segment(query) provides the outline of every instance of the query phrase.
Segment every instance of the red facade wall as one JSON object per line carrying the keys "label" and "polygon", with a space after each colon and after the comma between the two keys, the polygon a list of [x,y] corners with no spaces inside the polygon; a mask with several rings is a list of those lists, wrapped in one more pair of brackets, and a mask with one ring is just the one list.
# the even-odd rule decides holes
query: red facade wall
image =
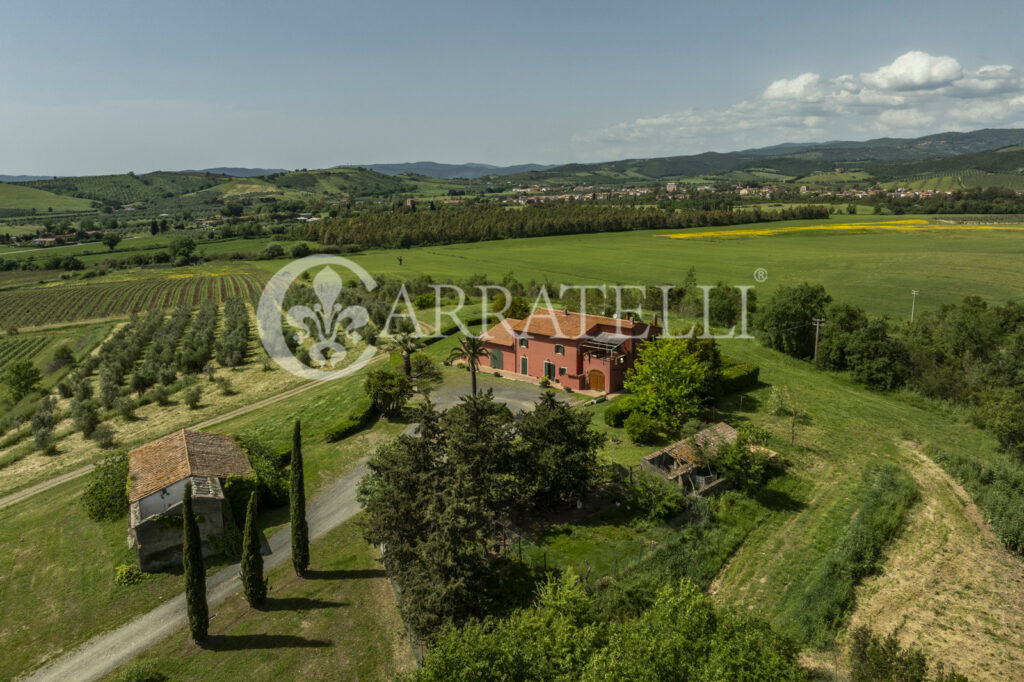
{"label": "red facade wall", "polygon": [[[529,339],[527,347],[523,348],[517,344],[513,347],[502,346],[493,342],[485,344],[489,350],[498,350],[502,355],[502,364],[505,371],[521,374],[521,357],[527,357],[527,375],[538,379],[544,376],[544,364],[547,360],[556,366],[553,381],[575,390],[590,389],[590,372],[600,371],[604,378],[604,392],[621,391],[626,372],[632,366],[635,359],[637,340],[627,341],[621,349],[624,354],[622,358],[603,358],[585,355],[579,348],[579,340],[560,340],[536,336]],[[564,355],[555,354],[555,345],[564,346]],[[490,357],[482,364],[486,367],[492,367]],[[567,369],[563,376],[559,371],[563,367]]]}

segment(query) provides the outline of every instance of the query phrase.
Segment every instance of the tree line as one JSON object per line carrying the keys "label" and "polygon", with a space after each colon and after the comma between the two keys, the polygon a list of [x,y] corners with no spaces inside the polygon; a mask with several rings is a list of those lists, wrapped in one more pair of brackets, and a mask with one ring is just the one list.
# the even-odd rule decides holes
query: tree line
{"label": "tree line", "polygon": [[660,229],[675,229],[797,219],[828,219],[828,208],[807,205],[775,211],[749,210],[734,212],[729,209],[666,211],[653,207],[608,205],[579,202],[559,202],[515,208],[483,203],[464,206],[449,206],[414,212],[364,212],[292,227],[292,236],[296,239],[332,244],[352,244],[361,247],[400,247],[570,234]]}

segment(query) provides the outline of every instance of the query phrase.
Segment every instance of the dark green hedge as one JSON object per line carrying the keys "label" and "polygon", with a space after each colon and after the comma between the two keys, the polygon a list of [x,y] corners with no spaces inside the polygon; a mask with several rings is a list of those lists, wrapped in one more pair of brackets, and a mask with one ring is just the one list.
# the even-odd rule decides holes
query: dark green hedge
{"label": "dark green hedge", "polygon": [[723,364],[719,381],[719,392],[723,395],[728,395],[745,391],[755,388],[759,380],[759,366],[751,364]]}
{"label": "dark green hedge", "polygon": [[365,396],[358,399],[352,409],[341,419],[328,429],[325,435],[326,442],[335,442],[357,433],[371,424],[377,414],[369,398]]}
{"label": "dark green hedge", "polygon": [[635,410],[635,401],[628,396],[623,396],[611,402],[604,412],[604,420],[607,425],[612,427],[619,428],[623,427],[626,420]]}

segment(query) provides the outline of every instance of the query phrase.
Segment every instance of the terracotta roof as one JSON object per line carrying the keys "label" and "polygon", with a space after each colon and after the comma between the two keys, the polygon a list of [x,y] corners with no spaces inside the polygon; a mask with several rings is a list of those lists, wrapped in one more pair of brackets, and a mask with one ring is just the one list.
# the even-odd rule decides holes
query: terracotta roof
{"label": "terracotta roof", "polygon": [[512,326],[514,330],[534,335],[561,338],[576,339],[583,336],[600,325],[614,326],[619,325],[620,330],[631,330],[639,324],[631,320],[585,314],[564,310],[560,311],[551,309],[538,309],[525,319]]}
{"label": "terracotta roof", "polygon": [[183,429],[133,450],[129,453],[129,502],[136,501],[190,476],[207,476],[224,477],[234,475],[249,475],[252,470],[245,454],[231,436]]}
{"label": "terracotta roof", "polygon": [[500,323],[486,332],[484,339],[505,345],[512,345],[514,338],[509,332],[509,328],[516,333],[567,339],[578,339],[602,326],[608,327],[629,335],[634,335],[647,329],[648,325],[639,321],[579,313],[565,310],[538,309],[523,320],[506,319],[507,325]]}
{"label": "terracotta roof", "polygon": [[506,318],[500,322],[482,335],[481,338],[485,341],[505,346],[514,346],[515,342],[515,337],[513,333],[514,325],[521,323],[522,320],[511,318]]}

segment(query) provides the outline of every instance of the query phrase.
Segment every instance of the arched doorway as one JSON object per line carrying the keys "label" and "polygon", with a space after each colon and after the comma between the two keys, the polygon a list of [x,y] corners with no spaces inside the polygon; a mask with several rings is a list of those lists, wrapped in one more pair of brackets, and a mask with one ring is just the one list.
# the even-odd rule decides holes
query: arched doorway
{"label": "arched doorway", "polygon": [[604,375],[600,370],[594,369],[589,371],[588,382],[590,390],[599,391],[605,391],[605,380]]}

